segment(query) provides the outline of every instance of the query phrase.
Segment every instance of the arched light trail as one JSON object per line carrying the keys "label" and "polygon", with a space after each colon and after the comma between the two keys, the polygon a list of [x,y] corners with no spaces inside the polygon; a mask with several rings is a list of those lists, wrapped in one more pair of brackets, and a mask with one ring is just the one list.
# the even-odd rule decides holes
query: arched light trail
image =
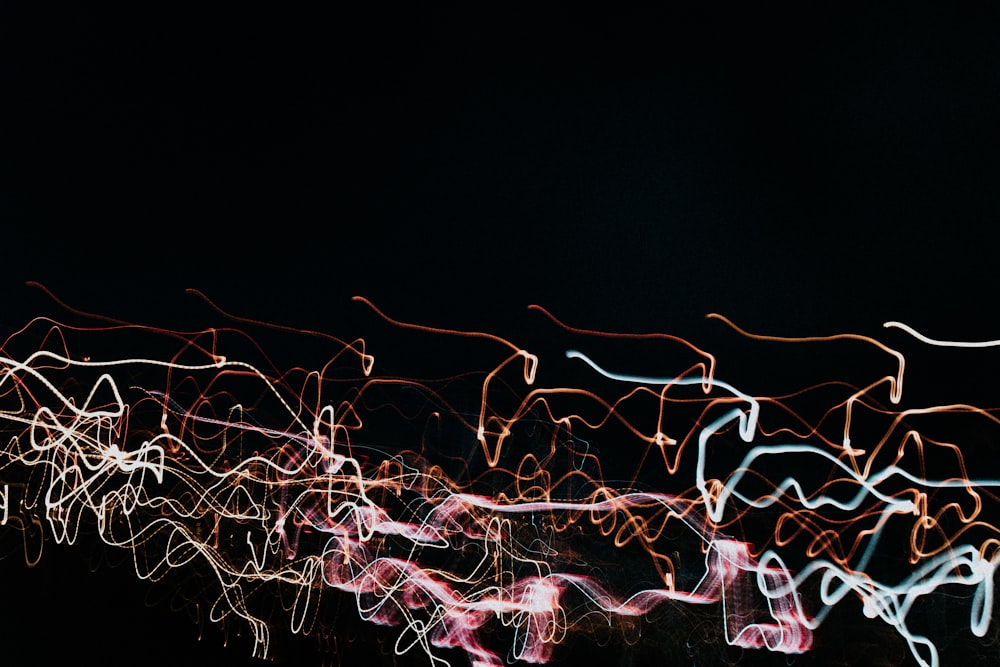
{"label": "arched light trail", "polygon": [[[897,376],[873,375],[859,386],[825,378],[793,395],[830,401],[822,421],[812,423],[784,398],[756,395],[727,380],[726,359],[669,333],[640,339],[676,345],[697,357],[670,375],[624,373],[599,362],[602,333],[562,325],[546,310],[533,306],[568,334],[583,336],[597,353],[564,352],[593,371],[594,386],[566,386],[539,372],[547,360],[499,336],[398,322],[358,298],[396,331],[464,338],[483,347],[466,374],[415,381],[381,371],[363,338],[322,338],[337,348],[317,364],[278,371],[246,333],[229,329],[184,333],[116,323],[111,327],[73,327],[39,319],[8,338],[0,352],[0,421],[8,436],[0,454],[0,527],[24,534],[27,564],[41,560],[44,541],[28,539],[36,525],[54,542],[81,545],[93,538],[131,555],[136,576],[158,582],[182,571],[202,581],[212,620],[249,627],[258,656],[270,655],[272,632],[336,635],[336,620],[325,616],[324,598],[349,598],[359,619],[398,629],[395,651],[421,650],[438,666],[457,648],[472,666],[550,662],[591,623],[613,626],[652,614],[667,603],[718,609],[718,641],[741,648],[792,654],[809,651],[833,608],[852,598],[860,601],[863,614],[898,633],[920,666],[938,667],[937,640],[911,630],[911,611],[941,588],[970,590],[969,633],[982,638],[992,623],[993,581],[1000,559],[1000,528],[989,519],[1000,477],[966,472],[960,447],[921,433],[909,420],[965,415],[997,427],[990,408],[950,403],[906,409],[884,408],[871,395],[889,381],[893,406],[902,401],[904,354],[877,340],[849,334],[798,339],[740,334],[786,344],[844,340],[868,342],[898,359]],[[127,331],[138,354],[102,358],[74,353],[67,341],[95,340]],[[878,566],[894,531],[909,535],[907,571],[887,575]],[[142,354],[146,338],[177,343],[173,358]],[[893,418],[889,429],[870,436],[864,425],[870,414]],[[843,415],[843,441],[825,436],[833,413]],[[35,336],[41,348],[20,356],[9,353]],[[274,605],[278,590],[294,591],[287,609]],[[921,344],[940,345],[897,323]],[[787,420],[807,428],[803,435],[784,425]],[[620,343],[636,336],[605,334]]]}

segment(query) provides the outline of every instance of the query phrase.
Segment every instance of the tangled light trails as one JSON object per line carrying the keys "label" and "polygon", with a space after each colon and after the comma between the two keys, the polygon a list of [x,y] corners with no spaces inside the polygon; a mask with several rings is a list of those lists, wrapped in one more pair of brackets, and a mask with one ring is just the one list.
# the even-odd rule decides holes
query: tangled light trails
{"label": "tangled light trails", "polygon": [[[861,383],[825,380],[780,397],[761,396],[726,381],[726,363],[679,337],[608,334],[566,327],[537,307],[545,322],[577,342],[560,361],[590,385],[566,387],[545,373],[547,359],[497,336],[403,324],[382,316],[401,337],[424,335],[476,348],[476,365],[453,375],[409,378],[383,373],[366,341],[323,340],[334,352],[316,368],[277,369],[248,334],[232,328],[183,333],[126,324],[84,328],[38,319],[8,339],[0,352],[0,416],[9,435],[0,456],[0,524],[23,534],[24,557],[30,566],[42,559],[45,539],[71,544],[91,535],[130,554],[138,577],[157,581],[180,571],[195,576],[212,621],[243,623],[253,634],[256,656],[269,655],[273,631],[336,635],[323,600],[350,599],[360,619],[397,628],[395,652],[424,651],[432,663],[446,664],[449,648],[461,649],[473,665],[546,662],[576,635],[599,628],[619,628],[623,641],[642,631],[630,623],[669,603],[716,607],[720,640],[737,647],[793,654],[808,651],[829,611],[848,600],[898,633],[920,665],[938,665],[936,640],[910,628],[911,609],[939,589],[969,591],[969,632],[982,638],[990,627],[1000,534],[986,516],[1000,480],[969,475],[960,445],[932,437],[915,426],[924,418],[971,416],[991,426],[998,422],[989,410],[962,404],[901,409],[905,355],[876,339],[852,334],[797,340],[755,336],[715,317],[753,342],[859,345],[882,353],[887,364]],[[656,344],[681,360],[673,374],[643,375],[600,358],[607,342]],[[104,349],[148,348],[163,355],[84,356],[95,341]],[[903,324],[889,323],[919,345],[972,346],[927,339]]]}

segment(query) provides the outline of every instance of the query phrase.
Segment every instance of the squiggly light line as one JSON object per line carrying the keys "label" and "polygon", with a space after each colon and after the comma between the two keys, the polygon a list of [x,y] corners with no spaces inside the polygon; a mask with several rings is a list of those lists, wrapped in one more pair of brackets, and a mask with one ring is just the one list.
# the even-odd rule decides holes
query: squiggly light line
{"label": "squiggly light line", "polygon": [[[276,618],[264,591],[280,588],[295,591],[284,622],[295,633],[334,632],[321,613],[324,595],[350,596],[361,620],[399,628],[395,649],[401,655],[419,646],[434,664],[448,664],[440,650],[460,649],[474,666],[504,664],[493,634],[508,632],[507,659],[540,664],[594,618],[610,625],[648,616],[666,602],[719,607],[721,640],[733,646],[794,654],[808,650],[832,608],[851,596],[861,601],[863,613],[892,627],[922,666],[938,667],[936,641],[910,629],[909,613],[920,600],[946,586],[971,589],[970,632],[982,638],[991,624],[994,576],[1000,560],[1000,531],[983,513],[1000,478],[967,475],[959,446],[938,442],[903,422],[931,415],[966,414],[996,422],[988,410],[960,404],[897,411],[877,404],[871,393],[887,381],[893,406],[901,401],[904,356],[881,342],[850,334],[802,339],[756,336],[727,325],[752,339],[804,343],[862,340],[897,358],[898,374],[876,378],[863,388],[821,382],[804,392],[837,394],[824,418],[812,423],[782,399],[751,394],[726,381],[716,358],[677,336],[647,337],[697,355],[674,375],[641,375],[610,370],[579,350],[565,352],[611,385],[589,388],[555,385],[538,373],[545,360],[498,336],[400,323],[360,299],[398,330],[464,337],[506,350],[485,352],[482,367],[455,378],[423,382],[378,373],[365,344],[352,341],[319,371],[300,368],[271,373],[238,355],[240,335],[222,330],[184,334],[119,323],[99,328],[73,328],[74,337],[140,333],[178,340],[181,348],[173,358],[126,357],[100,360],[75,356],[59,332],[72,327],[44,321],[43,347],[20,358],[5,352],[35,333],[31,324],[7,340],[0,356],[0,420],[11,436],[0,454],[0,526],[25,532],[44,523],[51,540],[74,545],[89,535],[131,554],[137,576],[155,581],[186,570],[208,582],[212,620],[235,619],[251,628],[257,655],[268,656]],[[909,572],[890,581],[872,566],[888,526],[909,526]],[[860,410],[894,417],[890,429],[877,440],[851,430],[852,414]],[[636,565],[632,579],[594,564],[587,549],[618,554]],[[631,477],[606,477],[600,448],[637,463]],[[996,344],[933,341],[902,324],[889,322],[925,344],[984,347]],[[810,473],[773,473],[774,463],[804,460]],[[954,455],[954,470],[925,465],[935,451]],[[601,340],[602,332],[569,327],[542,311],[567,332]],[[838,442],[823,435],[837,413],[844,424]],[[809,431],[803,435],[779,423],[790,414]],[[25,539],[26,561],[39,562],[43,546],[30,547]],[[650,452],[661,452],[664,465],[654,476],[641,472],[658,461]],[[895,457],[883,445],[902,429]],[[673,412],[672,438],[662,426]],[[681,453],[696,442],[693,459]]]}

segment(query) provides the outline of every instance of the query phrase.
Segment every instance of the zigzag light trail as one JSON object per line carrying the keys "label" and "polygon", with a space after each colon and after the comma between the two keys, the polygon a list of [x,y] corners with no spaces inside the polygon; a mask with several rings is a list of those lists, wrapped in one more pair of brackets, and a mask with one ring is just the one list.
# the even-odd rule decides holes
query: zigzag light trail
{"label": "zigzag light trail", "polygon": [[[972,415],[995,425],[990,409],[953,404],[906,410],[882,405],[877,398],[888,384],[890,405],[900,404],[905,356],[882,341],[852,333],[803,339],[753,336],[719,316],[739,336],[790,345],[860,342],[888,353],[899,362],[894,376],[874,371],[863,387],[825,377],[791,397],[760,396],[727,381],[727,360],[669,333],[644,337],[690,357],[671,375],[636,374],[594,354],[567,348],[564,359],[593,375],[593,386],[563,386],[544,374],[548,359],[498,336],[397,322],[358,298],[397,332],[461,338],[481,345],[478,364],[455,377],[417,380],[383,372],[367,342],[326,339],[334,353],[318,366],[277,370],[247,332],[232,328],[182,333],[129,324],[82,327],[39,318],[8,338],[0,350],[0,418],[7,435],[0,456],[0,526],[22,533],[27,565],[43,560],[45,540],[74,545],[92,537],[131,556],[135,576],[157,582],[180,570],[200,578],[213,621],[249,627],[257,657],[271,655],[273,632],[336,635],[336,621],[325,616],[322,599],[348,598],[360,620],[396,629],[396,653],[424,652],[430,664],[447,665],[457,649],[472,666],[552,662],[588,628],[626,624],[668,603],[717,609],[719,640],[744,649],[785,654],[808,653],[833,608],[854,599],[866,617],[885,624],[902,638],[918,665],[936,667],[941,660],[935,639],[911,629],[911,612],[921,599],[958,586],[971,593],[968,632],[983,638],[992,624],[994,576],[1000,559],[1000,532],[986,512],[1000,479],[968,475],[959,445],[936,440],[908,424],[923,415]],[[905,570],[889,576],[873,566],[891,524],[910,534]],[[126,338],[139,355],[96,359],[73,349],[83,341]],[[642,336],[574,329],[534,306],[583,345],[612,340],[628,343]],[[851,422],[862,410],[893,419],[887,432],[872,435]],[[818,422],[794,411],[792,398],[806,395],[829,402]],[[923,345],[985,348],[993,345],[935,341],[900,323],[887,323]],[[636,463],[631,478],[605,476],[609,456]],[[807,461],[807,474],[769,472],[786,460]],[[175,351],[162,358],[141,354],[146,346]],[[842,437],[824,436],[834,422]]]}

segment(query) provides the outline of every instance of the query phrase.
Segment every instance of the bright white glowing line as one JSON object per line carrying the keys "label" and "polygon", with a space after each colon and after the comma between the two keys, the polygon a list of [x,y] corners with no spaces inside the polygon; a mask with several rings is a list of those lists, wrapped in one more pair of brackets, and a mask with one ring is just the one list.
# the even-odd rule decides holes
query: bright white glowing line
{"label": "bright white glowing line", "polygon": [[[921,566],[893,586],[865,572],[889,517],[902,513],[921,517],[921,506],[904,497],[887,495],[882,484],[899,478],[924,489],[997,487],[1000,479],[924,478],[891,464],[865,476],[825,449],[807,444],[749,446],[738,468],[723,480],[705,478],[708,440],[736,421],[741,439],[750,444],[758,430],[759,401],[714,378],[640,376],[606,371],[580,352],[569,350],[566,357],[581,360],[607,379],[641,385],[701,385],[707,395],[714,386],[730,394],[713,398],[710,407],[729,408],[707,425],[698,424],[696,482],[707,516],[685,504],[694,499],[647,491],[539,501],[523,496],[502,502],[481,494],[419,490],[422,472],[398,459],[399,473],[383,480],[358,458],[334,451],[340,435],[349,444],[348,427],[339,423],[332,405],[323,407],[307,429],[298,406],[284,400],[279,384],[250,365],[218,358],[213,364],[189,365],[143,359],[83,363],[44,351],[34,354],[24,363],[0,357],[0,390],[31,378],[52,393],[58,409],[39,404],[30,418],[22,395],[21,410],[0,412],[5,420],[29,426],[22,441],[14,437],[8,456],[27,466],[39,466],[45,485],[33,497],[21,492],[21,507],[35,507],[42,500],[56,542],[74,542],[84,511],[95,514],[100,536],[109,544],[134,549],[155,534],[169,534],[162,560],[135,567],[139,577],[148,578],[201,557],[217,576],[223,595],[210,614],[214,621],[232,612],[250,622],[259,647],[266,656],[268,628],[243,603],[242,581],[286,581],[302,588],[292,611],[292,631],[302,629],[317,582],[355,594],[361,616],[381,624],[404,620],[397,653],[419,643],[436,666],[448,664],[431,654],[431,646],[464,646],[473,664],[492,665],[498,660],[475,636],[482,615],[495,613],[504,625],[514,626],[514,658],[528,662],[545,662],[549,646],[570,628],[558,599],[564,586],[574,586],[590,598],[590,611],[634,616],[646,613],[659,598],[696,603],[722,601],[728,643],[796,653],[809,647],[809,632],[852,590],[863,601],[863,612],[896,628],[921,666],[938,667],[937,649],[930,639],[907,628],[909,610],[919,598],[949,584],[975,587],[969,624],[976,637],[987,634],[994,598],[993,579],[1000,555],[986,561],[982,547],[956,543],[920,558]],[[551,544],[512,534],[513,515],[543,512],[616,514],[656,503],[668,508],[667,518],[680,520],[706,543],[704,576],[690,592],[675,590],[671,573],[662,573],[669,587],[645,589],[621,600],[593,578],[560,572],[545,558],[559,554]],[[189,422],[281,441],[282,455],[270,458],[256,452],[220,469],[193,443],[165,431],[127,451],[118,425],[126,426],[129,412],[110,373],[131,363],[180,370],[246,374],[259,379],[293,417],[293,427],[271,428],[188,412],[166,392],[143,390],[167,412]],[[877,523],[854,565],[815,558],[794,579],[777,553],[768,550],[754,563],[744,543],[716,533],[731,500],[756,508],[770,507],[784,497],[806,509],[857,510],[867,498],[880,507]],[[736,490],[766,455],[808,455],[810,464],[821,463],[857,488],[856,493],[813,494],[792,474],[774,485],[776,493],[754,498]],[[209,519],[214,515],[243,524],[224,537],[236,545],[245,536],[248,561],[232,563],[198,531],[172,517]],[[107,367],[79,405],[48,380],[44,373],[53,359],[61,366]],[[480,555],[469,573],[435,570],[417,561],[419,548],[460,548]],[[387,481],[418,496],[399,519],[375,503]],[[750,611],[740,589],[752,575],[775,623],[745,623]],[[798,592],[802,581],[818,575],[823,608],[810,620],[802,610]],[[899,328],[929,345],[976,348],[1000,346],[1000,341],[962,342],[932,340],[899,322],[886,322],[885,328]],[[298,557],[293,525],[324,536],[323,550]],[[383,556],[377,537],[390,535],[410,550],[409,559]],[[10,518],[10,486],[0,485],[0,526],[23,518],[15,511]],[[174,482],[183,493],[174,497],[155,496],[147,477]],[[285,494],[273,509],[253,498],[256,489]],[[537,359],[523,351],[526,383],[532,384]],[[508,562],[537,571],[537,576],[516,578]],[[152,511],[156,517],[140,525],[136,507]],[[404,600],[413,591],[423,597],[419,607]]]}
{"label": "bright white glowing line", "polygon": [[910,326],[900,322],[894,321],[890,321],[883,324],[884,328],[898,328],[908,333],[915,338],[923,342],[934,346],[964,348],[984,348],[1000,346],[1000,340],[969,342],[947,341],[932,339],[918,332]]}

